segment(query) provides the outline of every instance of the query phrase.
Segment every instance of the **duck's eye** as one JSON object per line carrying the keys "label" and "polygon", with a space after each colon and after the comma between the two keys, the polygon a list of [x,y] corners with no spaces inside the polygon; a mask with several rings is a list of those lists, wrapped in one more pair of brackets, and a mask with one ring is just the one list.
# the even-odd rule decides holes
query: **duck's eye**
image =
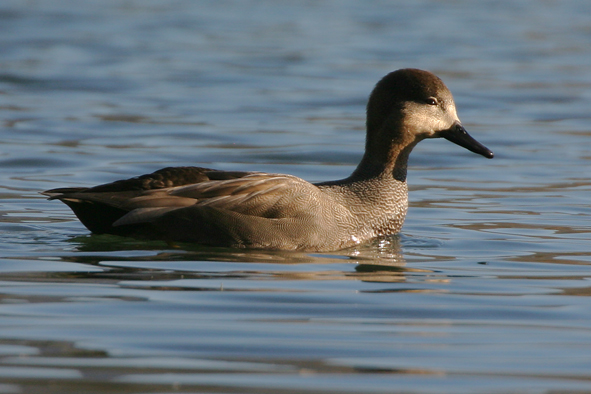
{"label": "duck's eye", "polygon": [[426,104],[433,105],[437,105],[438,103],[436,99],[431,97],[431,98],[426,99]]}

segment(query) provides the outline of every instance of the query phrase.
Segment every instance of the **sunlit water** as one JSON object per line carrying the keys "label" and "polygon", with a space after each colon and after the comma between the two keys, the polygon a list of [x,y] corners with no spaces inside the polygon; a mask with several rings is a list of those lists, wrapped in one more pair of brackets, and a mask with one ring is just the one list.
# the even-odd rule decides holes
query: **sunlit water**
{"label": "sunlit water", "polygon": [[[591,392],[591,203],[590,199],[591,1],[310,1],[41,1],[5,0],[0,5],[0,202],[2,211],[0,257],[0,393],[175,393],[510,393]],[[287,172],[315,182],[348,176],[362,155],[365,101],[373,86],[386,72],[403,67],[427,68],[442,77],[455,95],[460,117],[471,134],[495,152],[495,160],[486,160],[444,140],[423,141],[413,152],[409,176],[411,207],[402,234],[349,250],[326,254],[243,251],[185,245],[172,249],[164,243],[90,235],[63,204],[40,197],[37,192],[59,186],[89,186],[152,171],[168,165],[200,165],[222,169]]]}

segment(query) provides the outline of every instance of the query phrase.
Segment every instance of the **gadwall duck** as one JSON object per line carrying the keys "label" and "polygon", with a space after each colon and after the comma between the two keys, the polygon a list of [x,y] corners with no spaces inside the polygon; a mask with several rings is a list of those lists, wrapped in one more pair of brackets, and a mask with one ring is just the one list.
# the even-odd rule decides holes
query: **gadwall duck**
{"label": "gadwall duck", "polygon": [[70,207],[83,224],[92,232],[220,246],[284,250],[331,251],[354,246],[376,237],[399,233],[408,207],[406,178],[408,157],[415,145],[423,139],[441,137],[487,158],[493,158],[493,153],[470,136],[459,121],[452,95],[442,81],[432,73],[416,69],[402,69],[387,74],[375,87],[369,98],[367,111],[365,152],[360,163],[349,177],[341,180],[313,184],[294,176],[259,172],[223,171],[198,167],[169,167],[141,176],[88,188],[81,187],[52,189],[42,193],[53,199],[59,199]]}

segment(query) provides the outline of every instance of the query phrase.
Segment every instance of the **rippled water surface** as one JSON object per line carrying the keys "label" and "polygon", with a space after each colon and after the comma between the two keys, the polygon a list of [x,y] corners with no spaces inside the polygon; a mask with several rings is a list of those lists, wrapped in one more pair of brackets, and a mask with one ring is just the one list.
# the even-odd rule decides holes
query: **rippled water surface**
{"label": "rippled water surface", "polygon": [[[8,0],[0,2],[0,258],[0,393],[591,393],[591,149],[591,27],[591,1],[554,1],[256,1]],[[439,75],[454,93],[460,116],[469,132],[495,152],[495,160],[486,160],[444,140],[423,141],[413,152],[409,176],[411,206],[402,234],[336,253],[290,253],[234,250],[186,245],[173,248],[164,243],[89,234],[63,203],[47,201],[37,192],[59,186],[88,186],[145,173],[170,165],[199,165],[216,168],[291,173],[315,182],[348,176],[360,158],[364,139],[364,104],[375,82],[389,71],[406,66],[428,69]]]}

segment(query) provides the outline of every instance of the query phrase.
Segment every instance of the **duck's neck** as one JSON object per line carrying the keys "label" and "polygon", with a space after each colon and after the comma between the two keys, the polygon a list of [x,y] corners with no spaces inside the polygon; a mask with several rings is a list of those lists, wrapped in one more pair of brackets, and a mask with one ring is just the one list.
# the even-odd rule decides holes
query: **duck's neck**
{"label": "duck's neck", "polygon": [[370,179],[386,179],[390,178],[400,182],[406,182],[408,158],[412,147],[409,146],[394,152],[390,152],[386,158],[379,159],[376,154],[366,152],[361,161],[349,178],[357,180]]}
{"label": "duck's neck", "polygon": [[367,179],[391,179],[400,182],[406,182],[408,161],[410,152],[418,142],[416,139],[406,138],[402,136],[394,140],[385,140],[381,138],[368,139],[366,142],[366,149],[361,161],[350,177],[350,179],[360,180]]}

